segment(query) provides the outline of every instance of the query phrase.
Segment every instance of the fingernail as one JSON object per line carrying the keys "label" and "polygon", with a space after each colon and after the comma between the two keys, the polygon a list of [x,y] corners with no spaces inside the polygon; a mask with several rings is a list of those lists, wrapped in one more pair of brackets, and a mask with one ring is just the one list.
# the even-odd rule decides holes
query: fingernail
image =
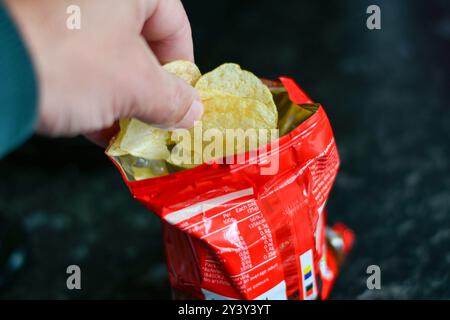
{"label": "fingernail", "polygon": [[198,100],[194,100],[189,109],[182,120],[173,126],[173,129],[178,129],[182,128],[189,129],[193,127],[194,126],[194,122],[197,121],[201,120],[203,114],[204,108],[203,104],[199,101]]}

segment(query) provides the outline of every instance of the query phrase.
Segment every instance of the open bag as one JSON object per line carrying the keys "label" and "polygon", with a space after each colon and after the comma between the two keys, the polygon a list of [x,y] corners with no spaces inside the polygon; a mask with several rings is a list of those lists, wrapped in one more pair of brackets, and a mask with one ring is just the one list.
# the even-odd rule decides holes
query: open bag
{"label": "open bag", "polygon": [[[266,81],[272,91],[280,116],[280,136],[275,147],[271,144],[258,154],[256,161],[250,161],[240,164],[203,164],[197,167],[146,180],[133,181],[122,166],[119,159],[111,158],[119,169],[134,198],[160,217],[162,222],[169,277],[175,299],[297,299],[306,300],[327,298],[343,260],[351,248],[354,238],[353,232],[340,223],[330,228],[326,226],[326,202],[339,167],[339,157],[330,123],[322,106],[313,102],[291,78],[280,77],[280,81]],[[277,160],[277,171],[271,174],[262,174],[273,162]]]}

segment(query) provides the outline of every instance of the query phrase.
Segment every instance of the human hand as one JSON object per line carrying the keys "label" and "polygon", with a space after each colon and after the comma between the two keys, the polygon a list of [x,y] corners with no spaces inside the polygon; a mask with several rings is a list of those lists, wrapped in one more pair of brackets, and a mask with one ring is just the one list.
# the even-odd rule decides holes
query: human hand
{"label": "human hand", "polygon": [[[190,24],[180,0],[5,0],[22,33],[34,63],[39,83],[39,113],[36,132],[51,136],[68,136],[91,133],[91,139],[104,144],[105,135],[103,129],[111,127],[121,117],[133,117],[163,128],[188,128],[201,118],[203,107],[195,90],[180,79],[162,69],[161,64],[180,59],[193,61],[193,49]],[[66,8],[70,5],[78,5],[81,9],[81,30],[69,30],[66,26]]]}

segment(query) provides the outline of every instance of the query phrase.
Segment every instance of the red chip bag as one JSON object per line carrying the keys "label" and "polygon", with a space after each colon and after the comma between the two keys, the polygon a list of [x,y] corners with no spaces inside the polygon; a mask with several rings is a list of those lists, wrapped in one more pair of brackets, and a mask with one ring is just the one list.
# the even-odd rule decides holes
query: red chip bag
{"label": "red chip bag", "polygon": [[[308,107],[315,112],[305,121],[279,138],[274,148],[271,144],[258,156],[258,160],[241,164],[204,164],[194,168],[155,178],[139,181],[130,181],[116,160],[111,158],[119,168],[133,196],[161,218],[162,222],[169,277],[175,298],[206,299],[307,299],[327,298],[343,258],[350,250],[354,237],[352,232],[341,224],[331,228],[326,227],[326,214],[325,205],[339,166],[339,158],[332,130],[324,109],[318,104],[314,104],[292,79],[282,77],[279,82],[270,82],[273,91],[287,91],[289,103]],[[277,170],[271,174],[262,174],[265,168],[276,162]]]}

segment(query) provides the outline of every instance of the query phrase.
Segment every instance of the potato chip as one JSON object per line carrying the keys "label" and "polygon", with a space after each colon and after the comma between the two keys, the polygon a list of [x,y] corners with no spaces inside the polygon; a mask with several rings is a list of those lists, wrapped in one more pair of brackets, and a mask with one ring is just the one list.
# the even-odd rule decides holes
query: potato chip
{"label": "potato chip", "polygon": [[140,167],[136,165],[132,166],[133,175],[135,180],[140,180],[152,178],[157,177],[168,174],[168,170],[165,161],[161,160],[149,160],[145,167]]}
{"label": "potato chip", "polygon": [[127,154],[150,160],[156,160],[167,159],[169,152],[167,145],[170,136],[169,132],[156,128],[150,126],[136,119],[120,119],[120,133],[107,152],[110,156],[114,156]]}
{"label": "potato chip", "polygon": [[269,129],[276,128],[277,124],[277,114],[273,112],[262,101],[251,98],[244,98],[237,96],[224,96],[217,96],[203,101],[204,106],[203,125],[204,130],[213,128],[217,128],[221,130],[230,129],[248,129],[252,128],[257,129]]}
{"label": "potato chip", "polygon": [[[219,95],[203,101],[204,105],[204,113],[202,119],[202,132],[203,136],[198,136],[193,133],[194,129],[190,130],[191,141],[188,144],[190,148],[182,148],[182,144],[177,144],[172,151],[170,160],[172,164],[183,167],[188,168],[192,167],[191,163],[197,163],[194,159],[194,151],[196,151],[202,162],[208,162],[212,160],[233,154],[237,152],[242,152],[258,148],[259,129],[274,129],[277,125],[277,115],[272,113],[270,109],[260,101],[254,99],[223,95]],[[211,130],[218,132],[221,138],[221,142],[218,142],[218,146],[213,147],[213,153],[205,152],[205,147],[215,142],[216,140],[202,141],[208,133],[215,135]],[[228,141],[229,144],[234,145],[233,149],[226,149],[227,139],[231,139],[227,133],[227,129],[235,129],[229,131],[228,134],[241,135],[244,140],[231,136],[232,141]],[[188,158],[186,162],[180,162],[180,158],[177,154],[183,152],[187,152]],[[198,144],[202,150],[198,150],[193,147],[196,142],[194,139],[201,139]],[[251,148],[251,143],[247,140],[249,136],[252,136],[254,148]],[[246,131],[249,129],[256,129],[252,131]],[[235,130],[240,128],[240,132]]]}
{"label": "potato chip", "polygon": [[122,123],[122,121],[121,120],[120,128],[119,132],[117,136],[113,138],[112,142],[106,151],[109,156],[115,157],[124,156],[128,154],[128,152],[120,148],[120,144],[126,132],[126,126],[128,125],[128,121]]}
{"label": "potato chip", "polygon": [[163,69],[179,77],[185,81],[193,87],[201,76],[201,72],[195,64],[189,61],[179,60],[163,65]]}
{"label": "potato chip", "polygon": [[217,96],[218,95],[229,95],[238,97],[255,99],[261,102],[267,106],[273,115],[277,114],[276,106],[273,100],[272,94],[266,85],[264,85],[262,81],[252,73],[241,69],[239,65],[231,63],[226,63],[200,77],[195,86],[198,91],[199,89],[202,100],[206,100]]}
{"label": "potato chip", "polygon": [[[201,155],[199,154],[196,156],[193,151],[190,150],[192,149],[186,150],[181,147],[177,145],[172,149],[171,154],[167,160],[165,161],[171,165],[172,165],[177,168],[182,169],[189,169],[193,168],[197,166],[202,163],[196,163],[195,159],[198,157],[198,159],[201,159]],[[188,155],[187,158],[182,156],[181,152],[187,152]]]}
{"label": "potato chip", "polygon": [[[119,122],[121,128],[119,134],[112,143],[107,152],[111,156],[123,156],[128,154],[150,160],[153,159],[167,159],[169,155],[167,144],[170,144],[169,132],[154,127],[135,119],[123,119]],[[169,63],[162,67],[169,72],[174,74],[184,80],[191,85],[194,85],[200,77],[201,74],[197,66],[191,62],[182,60]]]}
{"label": "potato chip", "polygon": [[[171,133],[148,125],[135,119],[125,119],[120,121],[121,131],[113,141],[107,152],[110,156],[114,156],[126,159],[135,157],[128,166],[128,171],[134,179],[139,180],[163,175],[169,172],[192,168],[204,162],[249,150],[257,145],[258,136],[254,139],[256,143],[251,144],[246,129],[255,129],[252,134],[258,135],[260,129],[273,129],[277,127],[278,112],[274,102],[272,94],[268,88],[261,80],[251,73],[241,69],[239,65],[230,63],[220,66],[203,77],[196,65],[188,61],[175,61],[163,66],[164,69],[178,76],[197,89],[204,105],[204,114],[201,122],[202,132],[201,137],[195,136],[193,127],[188,133],[185,144],[181,144],[178,138],[171,139]],[[204,133],[213,129],[219,138],[212,134],[209,141],[203,141]],[[227,129],[237,129],[242,130],[238,139],[236,135],[229,137]],[[164,164],[162,172],[155,172],[154,165],[150,165],[151,160],[155,164]],[[233,149],[229,150],[227,144],[230,140]],[[129,163],[125,161],[124,165]]]}

